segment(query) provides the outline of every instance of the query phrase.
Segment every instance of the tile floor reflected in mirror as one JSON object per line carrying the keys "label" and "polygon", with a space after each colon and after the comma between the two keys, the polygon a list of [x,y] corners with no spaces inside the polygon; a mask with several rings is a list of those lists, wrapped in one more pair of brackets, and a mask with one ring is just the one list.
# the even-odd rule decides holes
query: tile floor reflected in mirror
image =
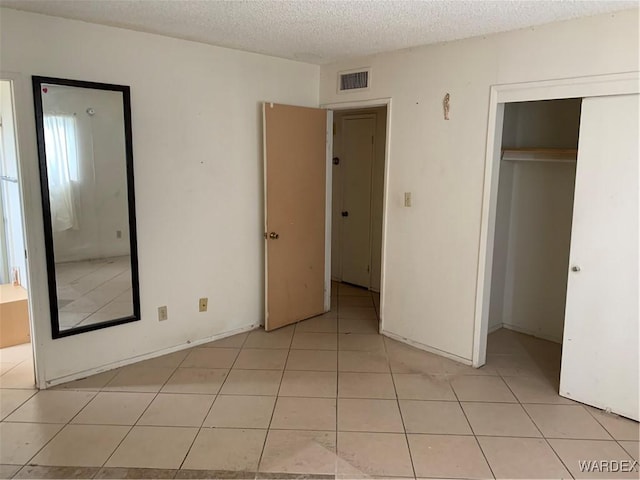
{"label": "tile floor reflected in mirror", "polygon": [[[0,450],[2,478],[267,478],[579,478],[591,476],[580,472],[578,460],[638,460],[638,424],[562,398],[557,394],[561,346],[503,329],[489,335],[487,366],[478,370],[413,348],[377,334],[378,295],[345,285],[334,285],[334,311],[267,334],[259,329],[36,393],[20,376],[29,372],[30,359],[19,360],[18,350],[2,352]],[[611,478],[638,478],[638,473],[609,473]]]}

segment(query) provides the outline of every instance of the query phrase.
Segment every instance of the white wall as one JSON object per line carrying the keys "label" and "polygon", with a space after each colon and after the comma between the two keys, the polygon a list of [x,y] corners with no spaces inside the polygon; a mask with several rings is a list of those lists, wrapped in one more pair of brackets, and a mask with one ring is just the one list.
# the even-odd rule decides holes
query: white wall
{"label": "white wall", "polygon": [[4,231],[0,229],[0,235],[4,235],[2,241],[6,243],[7,263],[6,268],[8,277],[0,280],[5,283],[12,283],[14,279],[14,270],[16,270],[19,281],[22,286],[28,289],[28,279],[25,256],[25,249],[22,212],[19,184],[12,180],[18,178],[18,165],[11,85],[10,82],[0,81],[0,114],[2,118],[2,136],[1,140],[2,152],[2,164],[0,168],[0,175],[10,179],[0,180],[0,215],[4,215]]}
{"label": "white wall", "polygon": [[[382,216],[383,211],[386,132],[387,112],[386,107],[376,107],[371,109],[339,110],[334,111],[334,129],[333,156],[342,157],[342,121],[345,116],[357,114],[374,114],[376,118],[376,126],[374,152],[374,162],[372,168],[371,228],[371,272],[370,276],[371,282],[370,289],[379,293],[381,282]],[[332,196],[332,278],[341,279],[340,257],[341,253],[340,244],[340,234],[342,202],[342,170],[339,165],[333,167]]]}
{"label": "white wall", "polygon": [[[79,164],[79,181],[73,183],[76,215],[78,223],[78,228],[53,232],[56,263],[130,255],[129,228],[123,100],[122,92],[49,85],[46,93],[41,94],[44,113],[59,113],[74,114],[76,121]],[[88,115],[86,111],[89,107],[94,109],[94,115]]]}
{"label": "white wall", "polygon": [[[481,212],[490,85],[633,71],[639,68],[638,10],[563,22],[506,33],[389,53],[325,66],[321,68],[320,103],[329,103],[391,97],[390,154],[388,161],[385,240],[385,276],[382,287],[382,313],[385,330],[465,360],[471,361]],[[336,72],[364,66],[372,67],[370,91],[346,94],[336,94]],[[451,96],[451,120],[443,121],[442,100],[447,91]],[[413,191],[413,207],[403,208],[404,191]]]}
{"label": "white wall", "polygon": [[[121,29],[3,9],[0,15],[0,54],[2,72],[16,72],[22,95],[19,104],[23,175],[28,197],[26,210],[33,277],[35,319],[38,363],[43,370],[41,380],[51,380],[170,348],[175,348],[219,334],[258,325],[263,317],[263,240],[261,106],[263,100],[308,106],[318,106],[319,70],[317,66]],[[32,100],[29,75],[41,75],[131,85],[133,139],[142,321],[51,341],[44,260]],[[167,304],[169,319],[159,324],[155,308]],[[198,297],[209,297],[209,312],[198,313]]]}

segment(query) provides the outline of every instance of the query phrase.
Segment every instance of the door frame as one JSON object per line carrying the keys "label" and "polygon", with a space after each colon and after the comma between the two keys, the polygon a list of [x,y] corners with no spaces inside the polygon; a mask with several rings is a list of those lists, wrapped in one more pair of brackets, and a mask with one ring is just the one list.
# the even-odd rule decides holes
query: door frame
{"label": "door frame", "polygon": [[[28,284],[28,308],[31,348],[34,365],[34,381],[37,389],[45,385],[44,366],[38,359],[38,340],[46,334],[44,330],[49,324],[49,315],[47,273],[44,248],[36,248],[44,243],[41,205],[38,184],[32,185],[25,179],[30,178],[38,178],[36,140],[35,126],[27,114],[33,103],[30,93],[30,77],[17,73],[0,70],[0,79],[11,83],[17,159],[17,169],[24,242],[26,253],[26,273]],[[44,326],[40,332],[39,326]]]}
{"label": "door frame", "polygon": [[[351,110],[378,107],[386,107],[387,113],[386,117],[385,142],[385,158],[383,188],[382,228],[381,249],[381,266],[379,319],[379,333],[384,332],[384,320],[386,281],[385,277],[386,265],[387,223],[387,216],[389,193],[389,184],[388,179],[391,156],[391,127],[392,97],[387,97],[367,100],[338,102],[323,104],[319,107],[328,109],[329,111],[344,110]],[[328,202],[328,208],[331,208],[332,184],[329,180],[332,174],[332,156],[328,155],[327,184],[327,190],[326,194]],[[330,244],[331,240],[331,216],[328,215],[327,225],[328,233],[327,239]],[[329,254],[328,261],[329,283],[331,279],[331,259]],[[326,144],[332,148],[332,140]],[[332,133],[332,128],[327,130]],[[333,115],[331,115],[331,121],[333,121]],[[332,152],[328,150],[329,155]]]}
{"label": "door frame", "polygon": [[640,72],[626,72],[624,73],[570,78],[523,83],[491,85],[490,90],[489,110],[482,200],[477,272],[472,353],[472,366],[478,368],[485,364],[488,330],[495,227],[504,113],[505,103],[573,98],[582,98],[640,93]]}

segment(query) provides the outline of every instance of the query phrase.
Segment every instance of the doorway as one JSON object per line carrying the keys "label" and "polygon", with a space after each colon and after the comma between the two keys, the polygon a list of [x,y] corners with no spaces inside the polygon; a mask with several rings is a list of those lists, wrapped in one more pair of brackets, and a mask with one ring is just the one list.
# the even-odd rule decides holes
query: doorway
{"label": "doorway", "polygon": [[615,74],[606,76],[491,86],[480,241],[473,350],[473,366],[479,367],[485,364],[487,357],[487,340],[490,324],[494,246],[501,239],[495,237],[498,215],[499,180],[502,175],[502,144],[506,109],[510,103],[573,98],[581,98],[580,120],[569,256],[567,274],[559,392],[561,396],[633,419],[638,420],[638,301],[638,158],[640,154],[637,138],[640,104],[637,74]]}
{"label": "doorway", "polygon": [[[337,286],[338,302],[342,302],[341,309],[344,313],[346,308],[375,308],[376,316],[369,319],[377,323],[369,327],[378,331],[379,325],[382,255],[383,210],[385,176],[387,132],[387,105],[375,107],[333,110],[333,131],[331,277]],[[364,310],[353,310],[348,313],[354,316],[364,315]]]}
{"label": "doorway", "polygon": [[0,367],[0,388],[35,388],[33,353],[31,338],[29,303],[29,286],[27,268],[23,210],[18,161],[18,152],[14,104],[13,83],[8,80],[0,80]]}
{"label": "doorway", "polygon": [[487,353],[487,364],[503,372],[526,374],[545,380],[553,390],[558,391],[565,312],[577,154],[582,98],[505,103],[495,223]]}

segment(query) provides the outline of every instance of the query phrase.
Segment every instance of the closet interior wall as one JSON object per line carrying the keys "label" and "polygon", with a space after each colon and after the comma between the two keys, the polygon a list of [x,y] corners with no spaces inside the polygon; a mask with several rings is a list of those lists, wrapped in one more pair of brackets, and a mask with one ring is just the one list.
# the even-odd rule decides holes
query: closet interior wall
{"label": "closet interior wall", "polygon": [[[514,103],[505,104],[502,146],[503,155],[500,167],[490,305],[489,332],[494,331],[502,327],[561,343],[563,331],[576,166],[574,154],[566,151],[577,151],[580,119],[581,99],[560,100]],[[519,160],[509,155],[509,150],[526,151],[527,160]],[[561,161],[550,159],[549,151],[563,151]]]}

